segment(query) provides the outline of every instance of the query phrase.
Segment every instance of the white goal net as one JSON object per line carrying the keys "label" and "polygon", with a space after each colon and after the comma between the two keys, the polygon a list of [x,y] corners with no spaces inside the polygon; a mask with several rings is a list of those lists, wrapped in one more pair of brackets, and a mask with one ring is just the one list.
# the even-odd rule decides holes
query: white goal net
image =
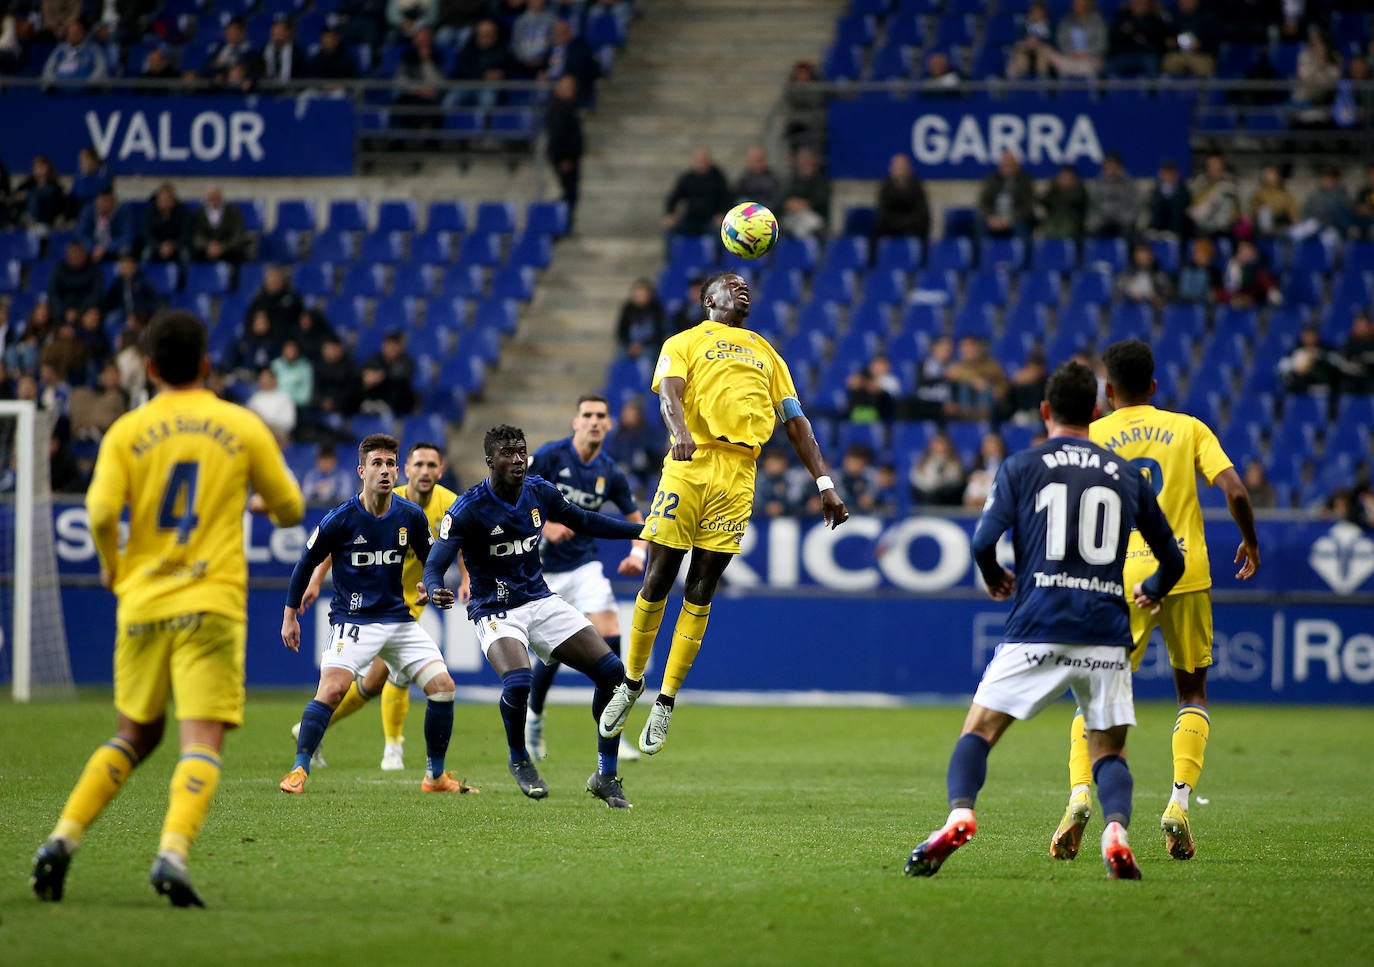
{"label": "white goal net", "polygon": [[50,484],[49,448],[54,422],[53,414],[36,408],[31,401],[0,401],[0,637],[0,682],[9,683],[16,701],[70,696],[74,691],[62,605],[54,537]]}

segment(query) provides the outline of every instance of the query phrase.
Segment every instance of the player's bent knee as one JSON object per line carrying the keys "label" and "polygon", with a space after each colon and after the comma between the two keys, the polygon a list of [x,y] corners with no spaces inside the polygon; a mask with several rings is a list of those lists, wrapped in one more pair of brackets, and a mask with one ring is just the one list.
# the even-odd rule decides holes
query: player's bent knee
{"label": "player's bent knee", "polygon": [[455,689],[454,683],[445,665],[438,660],[423,667],[413,677],[413,681],[431,698],[438,692],[447,692],[452,693]]}

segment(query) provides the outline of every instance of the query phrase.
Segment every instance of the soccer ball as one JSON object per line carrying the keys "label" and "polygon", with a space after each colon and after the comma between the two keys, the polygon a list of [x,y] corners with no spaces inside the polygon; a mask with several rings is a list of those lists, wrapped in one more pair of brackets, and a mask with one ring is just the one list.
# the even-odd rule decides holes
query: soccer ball
{"label": "soccer ball", "polygon": [[724,217],[721,227],[721,238],[726,249],[733,254],[748,259],[759,258],[771,250],[779,235],[778,223],[775,216],[766,206],[753,202],[745,202],[731,209]]}

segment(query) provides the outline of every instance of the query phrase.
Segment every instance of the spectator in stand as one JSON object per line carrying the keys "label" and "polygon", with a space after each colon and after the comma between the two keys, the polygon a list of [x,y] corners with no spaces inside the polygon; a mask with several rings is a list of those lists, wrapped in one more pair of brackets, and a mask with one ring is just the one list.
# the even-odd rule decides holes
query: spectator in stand
{"label": "spectator in stand", "polygon": [[119,368],[111,360],[101,368],[96,385],[75,387],[72,391],[69,407],[72,437],[85,441],[98,441],[112,423],[129,408],[128,396],[121,385]]}
{"label": "spectator in stand", "polygon": [[334,330],[322,312],[315,308],[303,307],[296,317],[294,324],[288,331],[288,337],[296,342],[302,355],[313,364],[317,363],[322,357],[323,346],[328,339],[337,338]]}
{"label": "spectator in stand", "polygon": [[[0,10],[0,74],[10,74],[18,72],[24,61],[23,45],[19,37],[18,21],[9,9]],[[30,29],[26,24],[25,31]]]}
{"label": "spectator in stand", "polygon": [[1008,388],[1007,376],[1000,363],[990,356],[986,340],[971,336],[965,336],[959,339],[958,351],[959,357],[946,372],[952,386],[956,420],[988,420],[1001,411],[1005,404]]}
{"label": "spectator in stand", "polygon": [[328,26],[322,31],[317,49],[307,59],[303,76],[326,81],[351,80],[359,77],[359,69],[353,54],[342,44],[340,32],[335,26]]}
{"label": "spectator in stand", "polygon": [[1321,128],[1330,127],[1332,122],[1331,107],[1335,99],[1336,87],[1342,76],[1343,65],[1340,54],[1332,48],[1329,36],[1316,24],[1309,28],[1306,41],[1299,53],[1297,68],[1297,83],[1293,95],[1296,126]]}
{"label": "spectator in stand", "polygon": [[342,342],[335,336],[324,341],[320,358],[321,362],[315,373],[313,407],[319,429],[324,430],[327,434],[340,433],[344,430],[344,421],[357,412],[361,399],[361,376]]}
{"label": "spectator in stand", "polygon": [[556,80],[547,111],[546,125],[547,157],[559,181],[562,198],[568,209],[568,234],[573,232],[576,209],[580,194],[580,178],[581,162],[586,149],[576,80],[570,74]]}
{"label": "spectator in stand", "polygon": [[73,374],[72,382],[77,385],[89,385],[95,383],[102,368],[113,358],[113,348],[104,326],[100,307],[89,307],[81,314],[79,326],[75,334],[84,351],[85,363],[85,372],[79,378]]}
{"label": "spectator in stand", "polygon": [[67,243],[63,260],[55,269],[49,283],[48,298],[54,318],[58,322],[75,323],[84,309],[93,306],[98,308],[101,304],[104,292],[103,277],[99,269],[90,259],[87,249],[78,241],[74,239]]}
{"label": "spectator in stand", "polygon": [[1365,167],[1365,183],[1355,190],[1352,201],[1352,226],[1360,236],[1367,239],[1374,238],[1374,162]]}
{"label": "spectator in stand", "polygon": [[65,193],[59,181],[55,167],[50,157],[46,155],[37,155],[33,160],[30,173],[15,186],[15,198],[24,205],[24,225],[31,231],[46,235],[63,216],[68,207]]}
{"label": "spectator in stand", "polygon": [[207,76],[221,83],[229,81],[232,68],[240,67],[248,78],[255,78],[260,72],[261,60],[246,39],[246,25],[242,16],[235,16],[225,24],[223,40],[210,51],[205,70]]}
{"label": "spectator in stand", "polygon": [[1162,64],[1163,72],[1168,76],[1208,78],[1214,75],[1220,34],[1217,19],[1210,5],[1205,5],[1199,0],[1178,0],[1177,9],[1170,22],[1170,28],[1165,40],[1166,51]]}
{"label": "spectator in stand", "polygon": [[1034,215],[1034,193],[1032,181],[1022,168],[1020,162],[1010,150],[1004,150],[996,167],[984,179],[979,192],[977,231],[980,238],[988,236],[999,237],[1015,236],[1023,238],[1029,237]]}
{"label": "spectator in stand", "polygon": [[948,335],[939,335],[931,343],[929,349],[920,362],[912,395],[901,404],[903,419],[918,420],[929,419],[942,421],[954,413],[954,389],[948,372],[953,362],[953,340]]}
{"label": "spectator in stand", "polygon": [[284,268],[277,265],[269,265],[264,269],[262,284],[254,294],[247,311],[246,324],[260,312],[265,313],[270,323],[270,332],[285,335],[299,318],[304,306],[302,301],[294,289]]}
{"label": "spectator in stand", "polygon": [[735,203],[756,202],[776,212],[780,204],[782,187],[781,180],[770,166],[766,150],[763,146],[755,145],[747,149],[745,170],[740,177],[735,188]]}
{"label": "spectator in stand", "polygon": [[78,17],[67,22],[63,43],[58,44],[49,55],[42,72],[43,81],[47,84],[78,84],[103,80],[110,74],[105,55],[98,45],[88,39],[86,29]]}
{"label": "spectator in stand", "polygon": [[[166,47],[162,45],[158,45],[150,50],[145,57],[140,71],[139,78],[146,81],[171,82],[181,80],[182,74],[173,63]],[[158,93],[158,91],[145,88],[137,88],[138,93]]]}
{"label": "spectator in stand", "polygon": [[415,362],[406,350],[406,337],[403,330],[393,329],[384,335],[380,351],[365,362],[361,371],[362,389],[361,410],[401,417],[409,415],[415,409]]}
{"label": "spectator in stand", "polygon": [[895,466],[891,464],[882,464],[875,469],[875,480],[874,503],[870,513],[880,516],[888,517],[896,514],[902,502],[902,494]]}
{"label": "spectator in stand", "polygon": [[1233,43],[1263,43],[1269,41],[1271,32],[1276,32],[1284,18],[1284,0],[1220,0],[1219,19],[1223,22],[1224,39]]}
{"label": "spectator in stand", "polygon": [[226,203],[221,190],[216,184],[207,189],[203,205],[193,214],[191,230],[192,257],[199,261],[225,261],[237,264],[247,257],[250,239],[244,228],[242,215],[237,205]]}
{"label": "spectator in stand", "polygon": [[1147,304],[1157,311],[1174,296],[1173,285],[1167,274],[1160,269],[1152,247],[1145,243],[1137,243],[1132,248],[1131,261],[1117,278],[1115,287],[1118,297],[1130,302]]}
{"label": "spectator in stand", "polygon": [[650,427],[646,421],[643,399],[638,395],[627,398],[621,405],[614,427],[605,445],[605,450],[626,472],[634,482],[637,496],[641,495],[657,474],[667,449],[665,434]]}
{"label": "spectator in stand", "polygon": [[[4,353],[4,365],[9,374],[17,376],[36,372],[46,330],[37,327],[30,323],[16,339],[12,338],[7,341]],[[46,308],[47,303],[40,303]]]}
{"label": "spectator in stand", "polygon": [[1249,218],[1254,232],[1264,238],[1287,233],[1289,229],[1299,221],[1298,202],[1288,189],[1283,176],[1276,165],[1267,165],[1262,169],[1260,183],[1250,201]]}
{"label": "spectator in stand", "polygon": [[93,148],[85,147],[78,153],[78,170],[72,181],[68,196],[68,213],[71,218],[79,220],[82,211],[89,207],[102,192],[113,192],[113,178],[107,167]]}
{"label": "spectator in stand", "polygon": [[125,323],[134,320],[145,322],[149,320],[160,304],[160,297],[142,271],[132,249],[125,249],[119,253],[115,277],[106,291],[100,308],[105,315],[118,314]]}
{"label": "spectator in stand", "polygon": [[303,356],[298,343],[293,339],[288,338],[282,344],[280,355],[272,361],[270,367],[276,379],[279,388],[289,396],[299,409],[309,406],[313,398],[314,369],[310,361]]}
{"label": "spectator in stand", "polygon": [[1338,240],[1344,237],[1355,220],[1355,212],[1349,197],[1341,183],[1341,172],[1335,165],[1326,164],[1319,168],[1318,187],[1304,199],[1300,213],[1303,221],[1295,231],[1296,235],[1303,236],[1319,232],[1333,233]]}
{"label": "spectator in stand", "polygon": [[694,274],[688,279],[684,298],[678,306],[669,322],[669,336],[698,325],[704,318],[700,301],[701,288],[705,278],[699,274]]}
{"label": "spectator in stand", "polygon": [[281,336],[274,332],[270,319],[265,311],[260,310],[253,314],[244,334],[237,342],[229,358],[230,368],[239,382],[247,382],[254,379],[259,371],[270,367],[272,361],[280,354]]}
{"label": "spectator in stand", "polygon": [[[467,42],[460,50],[454,63],[452,75],[455,80],[466,81],[501,82],[510,76],[512,64],[508,50],[501,39],[498,27],[494,20],[484,19],[477,24]],[[498,92],[488,89],[475,92],[456,91],[456,100],[458,104],[477,105],[486,108],[494,106],[499,100]]]}
{"label": "spectator in stand", "polygon": [[1072,165],[1062,165],[1038,199],[1041,215],[1039,230],[1042,237],[1057,239],[1081,239],[1084,233],[1089,202],[1088,192]]}
{"label": "spectator in stand", "polygon": [[386,20],[397,39],[412,37],[421,28],[433,31],[438,24],[438,0],[388,0],[386,8]]}
{"label": "spectator in stand", "polygon": [[900,382],[893,372],[888,357],[880,355],[851,374],[846,381],[846,420],[853,424],[890,423],[895,417],[897,400],[903,395]]}
{"label": "spectator in stand", "polygon": [[803,147],[822,153],[826,147],[828,126],[826,95],[817,88],[817,69],[811,62],[803,60],[793,64],[783,96],[784,116],[784,136],[789,152],[794,156]]}
{"label": "spectator in stand", "polygon": [[134,236],[130,213],[126,210],[118,210],[113,192],[108,190],[98,195],[91,206],[85,209],[78,220],[77,237],[89,249],[92,260],[98,262],[113,260],[122,252],[132,248]]}
{"label": "spectator in stand", "polygon": [[260,56],[263,67],[262,77],[264,81],[282,83],[300,79],[308,75],[305,55],[295,42],[293,28],[286,16],[279,14],[272,22],[269,39]]}
{"label": "spectator in stand", "polygon": [[1371,523],[1368,511],[1368,501],[1362,499],[1350,488],[1339,488],[1330,494],[1319,508],[1319,516],[1325,519],[1355,524],[1363,529],[1368,529]]}
{"label": "spectator in stand", "polygon": [[1300,332],[1298,344],[1279,361],[1278,370],[1281,383],[1286,392],[1296,394],[1327,395],[1339,387],[1343,357],[1323,342],[1319,326],[1310,323]]}
{"label": "spectator in stand", "polygon": [[649,280],[640,277],[632,284],[628,297],[622,305],[617,325],[617,340],[624,354],[631,359],[639,359],[645,352],[656,353],[668,335],[665,310]]}
{"label": "spectator in stand", "polygon": [[665,203],[664,227],[672,234],[690,236],[709,235],[717,229],[724,214],[731,206],[731,194],[725,176],[714,163],[709,149],[699,145],[692,152],[689,168],[679,176]]}
{"label": "spectator in stand", "polygon": [[386,20],[386,10],[387,0],[340,0],[338,25],[340,30],[340,39],[344,46],[363,45],[375,49],[382,43],[387,29]]}
{"label": "spectator in stand", "polygon": [[1149,196],[1146,229],[1147,233],[1180,239],[1190,235],[1190,227],[1188,211],[1192,203],[1191,191],[1182,181],[1177,165],[1174,161],[1167,159],[1160,164],[1156,181]]}
{"label": "spectator in stand", "polygon": [[1170,33],[1169,26],[1154,5],[1153,0],[1129,0],[1115,13],[1110,28],[1106,69],[1109,76],[1126,78],[1139,77],[1152,77],[1158,75],[1167,40]]}
{"label": "spectator in stand", "polygon": [[546,66],[554,41],[555,26],[559,18],[549,9],[546,0],[528,0],[525,10],[515,18],[511,28],[511,53],[524,75],[533,77]]}
{"label": "spectator in stand", "polygon": [[1135,233],[1140,207],[1138,190],[1134,180],[1127,173],[1119,155],[1109,152],[1105,157],[1099,177],[1089,182],[1087,187],[1088,199],[1087,232],[1096,237],[1131,237]]}
{"label": "spectator in stand", "polygon": [[313,466],[304,474],[301,484],[303,494],[308,505],[332,507],[348,499],[357,491],[356,476],[341,466],[334,446],[326,443],[317,447]]}
{"label": "spectator in stand", "polygon": [[[489,5],[487,0],[438,0],[438,13],[436,39],[443,45],[457,47],[466,43],[477,24],[489,15]],[[503,19],[502,24],[503,28],[508,28],[509,24]]]}
{"label": "spectator in stand", "polygon": [[820,155],[814,149],[802,147],[795,154],[791,178],[783,193],[783,211],[779,214],[782,230],[803,238],[822,238],[826,233],[829,225],[832,186],[829,176],[824,172]]}
{"label": "spectator in stand", "polygon": [[877,194],[874,232],[877,237],[918,237],[924,245],[930,238],[930,213],[925,184],[914,172],[911,157],[903,152],[892,155],[889,164],[888,175],[880,185]]}
{"label": "spectator in stand", "polygon": [[1022,24],[1022,35],[1011,48],[1006,74],[1008,79],[1015,80],[1029,77],[1046,79],[1054,76],[1053,47],[1053,33],[1047,6],[1043,0],[1035,0],[1029,5]]}
{"label": "spectator in stand", "polygon": [[1342,388],[1346,393],[1361,394],[1374,394],[1374,323],[1371,319],[1369,311],[1362,309],[1355,313],[1342,353],[1344,358]]}
{"label": "spectator in stand", "polygon": [[1199,233],[1211,236],[1224,236],[1232,233],[1240,217],[1240,201],[1239,186],[1223,155],[1215,151],[1207,155],[1203,172],[1196,176],[1191,187],[1192,203],[1188,210],[1189,219]]}
{"label": "spectator in stand", "polygon": [[[863,443],[853,443],[844,452],[841,465],[836,474],[836,483],[840,492],[844,494],[848,506],[857,507],[860,512],[872,514],[877,506],[878,483],[876,470],[873,465],[874,454],[871,448]],[[818,510],[820,502],[819,495],[813,494],[808,497],[808,505],[813,499]]]}
{"label": "spectator in stand", "polygon": [[1057,74],[1065,78],[1096,78],[1101,72],[1108,45],[1108,35],[1106,25],[1093,0],[1073,0],[1071,11],[1061,19],[1055,34],[1056,48],[1051,54],[1051,61]]}
{"label": "spectator in stand", "polygon": [[1040,413],[1039,405],[1044,398],[1044,391],[1049,375],[1043,349],[1037,346],[1030,350],[1021,366],[1010,376],[1006,406],[1011,422],[1019,426],[1041,426],[1043,422]]}
{"label": "spectator in stand", "polygon": [[145,260],[160,262],[185,262],[191,231],[191,219],[184,205],[178,199],[171,184],[162,184],[155,193],[152,204],[148,205],[145,211],[142,236],[143,256]]}
{"label": "spectator in stand", "polygon": [[1215,246],[1211,239],[1204,237],[1193,240],[1188,249],[1188,260],[1180,267],[1174,298],[1182,303],[1207,304],[1214,300],[1216,290],[1221,286],[1221,273],[1215,264]]}
{"label": "spectator in stand", "polygon": [[759,463],[759,469],[756,480],[754,507],[755,514],[769,517],[800,516],[806,512],[809,477],[799,480],[796,468],[791,467],[787,451],[775,446],[764,447]]}
{"label": "spectator in stand", "polygon": [[86,360],[83,346],[77,337],[75,325],[62,323],[42,351],[39,362],[40,405],[61,415],[67,415],[73,378],[78,382],[84,377]]}
{"label": "spectator in stand", "polygon": [[978,456],[974,466],[968,474],[963,495],[963,504],[966,508],[978,510],[982,509],[990,493],[999,468],[1008,456],[1007,444],[999,433],[989,432],[982,437]]}
{"label": "spectator in stand", "polygon": [[956,93],[962,82],[962,75],[952,63],[948,54],[943,51],[937,50],[932,52],[926,57],[925,72],[920,84],[923,96],[928,97]]}
{"label": "spectator in stand", "polygon": [[114,361],[120,375],[120,385],[128,395],[130,408],[140,406],[149,399],[150,395],[146,364],[147,358],[143,348],[142,327],[128,326],[119,333],[118,342],[119,348]]}
{"label": "spectator in stand", "polygon": [[932,436],[918,461],[911,470],[910,479],[913,499],[919,504],[939,506],[957,506],[961,504],[966,481],[965,471],[947,434],[942,431]]}
{"label": "spectator in stand", "polygon": [[1243,481],[1249,494],[1252,507],[1256,510],[1267,510],[1276,509],[1278,502],[1275,490],[1267,475],[1263,464],[1257,460],[1251,460],[1246,464],[1243,475]]}
{"label": "spectator in stand", "polygon": [[600,64],[590,46],[580,37],[574,35],[572,24],[560,18],[554,23],[554,36],[542,74],[545,79],[555,80],[565,75],[572,75],[577,81],[578,89],[584,105],[594,102],[596,81],[601,77]]}
{"label": "spectator in stand", "polygon": [[426,26],[415,31],[402,55],[397,74],[397,90],[393,103],[401,110],[395,112],[395,121],[401,127],[413,129],[438,128],[442,122],[442,117],[437,111],[442,101],[438,87],[446,78],[433,43],[433,32]]}
{"label": "spectator in stand", "polygon": [[297,406],[289,395],[278,387],[277,381],[271,369],[266,367],[259,371],[255,390],[245,403],[246,408],[258,415],[273,433],[280,445],[285,446],[289,444],[297,422]]}
{"label": "spectator in stand", "polygon": [[1221,287],[1217,292],[1218,301],[1240,308],[1260,307],[1281,302],[1281,297],[1274,277],[1253,241],[1249,239],[1242,239],[1237,242],[1235,251],[1223,270]]}

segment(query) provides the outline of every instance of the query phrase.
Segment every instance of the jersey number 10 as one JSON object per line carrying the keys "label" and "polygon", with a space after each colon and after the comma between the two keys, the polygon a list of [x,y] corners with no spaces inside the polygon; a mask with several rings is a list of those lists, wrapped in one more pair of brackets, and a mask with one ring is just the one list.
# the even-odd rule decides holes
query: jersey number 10
{"label": "jersey number 10", "polygon": [[[1091,565],[1105,565],[1113,563],[1116,559],[1120,536],[1121,502],[1116,490],[1103,486],[1091,486],[1081,493],[1078,510],[1078,551],[1083,561]],[[1068,486],[1062,482],[1048,483],[1036,494],[1036,512],[1047,511],[1045,556],[1047,560],[1059,561],[1065,559],[1067,546]]]}

